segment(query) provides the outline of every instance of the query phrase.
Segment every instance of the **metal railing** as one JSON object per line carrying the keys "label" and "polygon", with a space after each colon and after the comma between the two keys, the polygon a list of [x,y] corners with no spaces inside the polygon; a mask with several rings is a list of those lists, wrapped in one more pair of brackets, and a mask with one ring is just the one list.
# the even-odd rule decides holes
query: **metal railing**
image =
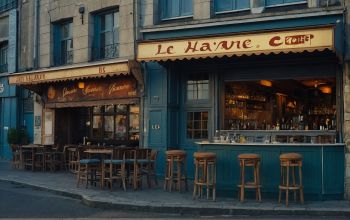
{"label": "metal railing", "polygon": [[0,13],[6,11],[10,9],[18,7],[17,6],[17,0],[0,0]]}
{"label": "metal railing", "polygon": [[8,71],[8,64],[0,64],[0,73],[4,73]]}
{"label": "metal railing", "polygon": [[115,58],[119,56],[119,44],[117,43],[115,44],[108,45],[98,48],[92,48],[92,56],[93,60],[95,60],[110,59]]}

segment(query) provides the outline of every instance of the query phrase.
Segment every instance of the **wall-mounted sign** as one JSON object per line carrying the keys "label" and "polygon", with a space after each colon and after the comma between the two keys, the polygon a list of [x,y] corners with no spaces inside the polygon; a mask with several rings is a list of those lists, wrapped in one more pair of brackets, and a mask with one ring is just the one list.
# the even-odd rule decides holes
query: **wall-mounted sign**
{"label": "wall-mounted sign", "polygon": [[4,84],[0,83],[0,93],[3,93],[4,91]]}
{"label": "wall-mounted sign", "polygon": [[306,29],[283,31],[247,34],[199,38],[191,39],[185,39],[168,41],[146,42],[140,43],[138,46],[138,61],[159,61],[194,58],[219,57],[223,56],[261,54],[285,52],[297,52],[330,49],[332,50],[334,46],[333,27],[325,27],[323,28]]}
{"label": "wall-mounted sign", "polygon": [[65,102],[84,101],[103,100],[125,98],[132,98],[138,96],[137,89],[137,83],[135,79],[128,76],[109,79],[103,79],[92,81],[85,81],[83,84],[83,88],[78,88],[78,84],[76,81],[75,83],[71,82],[50,85],[47,89],[46,95],[48,104],[49,103]]}
{"label": "wall-mounted sign", "polygon": [[35,127],[40,127],[41,125],[41,116],[35,116],[35,122],[34,123]]}
{"label": "wall-mounted sign", "polygon": [[9,84],[30,84],[50,82],[79,79],[82,78],[90,78],[111,75],[129,74],[129,62],[122,62],[120,63],[113,63],[101,65],[96,65],[79,67],[63,69],[44,70],[18,74],[15,74],[9,77]]}

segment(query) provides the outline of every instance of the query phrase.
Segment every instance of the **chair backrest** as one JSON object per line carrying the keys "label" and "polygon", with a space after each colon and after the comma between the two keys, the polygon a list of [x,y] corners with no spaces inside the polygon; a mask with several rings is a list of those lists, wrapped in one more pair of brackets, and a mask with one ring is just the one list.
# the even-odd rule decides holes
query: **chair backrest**
{"label": "chair backrest", "polygon": [[153,149],[152,149],[150,153],[150,158],[152,161],[156,161],[158,153],[158,151]]}

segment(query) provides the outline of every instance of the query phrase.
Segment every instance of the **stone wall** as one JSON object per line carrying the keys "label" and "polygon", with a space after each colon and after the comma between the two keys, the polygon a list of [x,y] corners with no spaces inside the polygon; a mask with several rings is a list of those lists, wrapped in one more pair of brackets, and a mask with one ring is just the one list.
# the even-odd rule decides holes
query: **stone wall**
{"label": "stone wall", "polygon": [[[119,59],[134,59],[134,49],[133,0],[96,0],[92,1],[88,0],[75,1],[67,0],[41,0],[40,3],[40,63],[40,68],[53,66],[53,29],[52,24],[68,18],[73,19],[73,24],[72,31],[74,48],[73,57],[73,63],[83,63],[91,60],[91,49],[93,37],[93,13],[101,10],[119,6],[119,22],[120,26],[119,37],[120,41],[119,50]],[[80,6],[84,6],[85,10],[82,21],[79,11]]]}

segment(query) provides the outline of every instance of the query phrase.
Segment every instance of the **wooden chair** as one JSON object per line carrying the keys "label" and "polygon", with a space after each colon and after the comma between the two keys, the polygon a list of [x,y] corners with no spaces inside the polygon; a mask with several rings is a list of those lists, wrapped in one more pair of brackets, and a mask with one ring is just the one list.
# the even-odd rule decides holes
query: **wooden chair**
{"label": "wooden chair", "polygon": [[37,148],[33,148],[34,158],[33,156],[34,164],[34,170],[39,169],[37,170],[46,171],[45,156],[45,147],[39,147]]}
{"label": "wooden chair", "polygon": [[59,169],[63,169],[64,163],[64,154],[63,150],[60,146],[56,145],[57,146],[47,146],[46,150],[45,151],[45,168],[50,170],[52,172],[56,171],[59,166]]}
{"label": "wooden chair", "polygon": [[152,179],[153,179],[156,186],[158,185],[156,170],[156,164],[158,152],[157,150],[152,149],[150,152],[150,157],[148,163],[143,168],[142,173],[147,176],[147,179],[149,187],[153,186],[152,185]]}
{"label": "wooden chair", "polygon": [[77,150],[78,160],[77,179],[77,186],[78,188],[81,181],[81,180],[85,180],[86,186],[85,184],[85,188],[87,188],[89,183],[96,186],[97,180],[97,171],[99,167],[100,163],[100,159],[88,158],[84,154],[84,148],[82,147],[78,147]]}
{"label": "wooden chair", "polygon": [[142,170],[148,169],[147,166],[149,166],[150,162],[150,156],[151,150],[149,149],[133,149],[131,150],[127,150],[125,156],[126,154],[126,163],[128,166],[128,171],[129,175],[128,176],[128,180],[132,179],[132,183],[134,191],[135,190],[139,188],[142,188],[142,182],[143,176],[147,174],[142,172]]}
{"label": "wooden chair", "polygon": [[125,157],[125,150],[116,148],[117,149],[113,149],[113,152],[110,159],[107,159],[103,161],[104,170],[102,174],[102,179],[103,177],[105,181],[107,181],[111,191],[112,191],[114,181],[117,180],[121,180],[121,181],[124,191],[126,191],[126,178]]}

